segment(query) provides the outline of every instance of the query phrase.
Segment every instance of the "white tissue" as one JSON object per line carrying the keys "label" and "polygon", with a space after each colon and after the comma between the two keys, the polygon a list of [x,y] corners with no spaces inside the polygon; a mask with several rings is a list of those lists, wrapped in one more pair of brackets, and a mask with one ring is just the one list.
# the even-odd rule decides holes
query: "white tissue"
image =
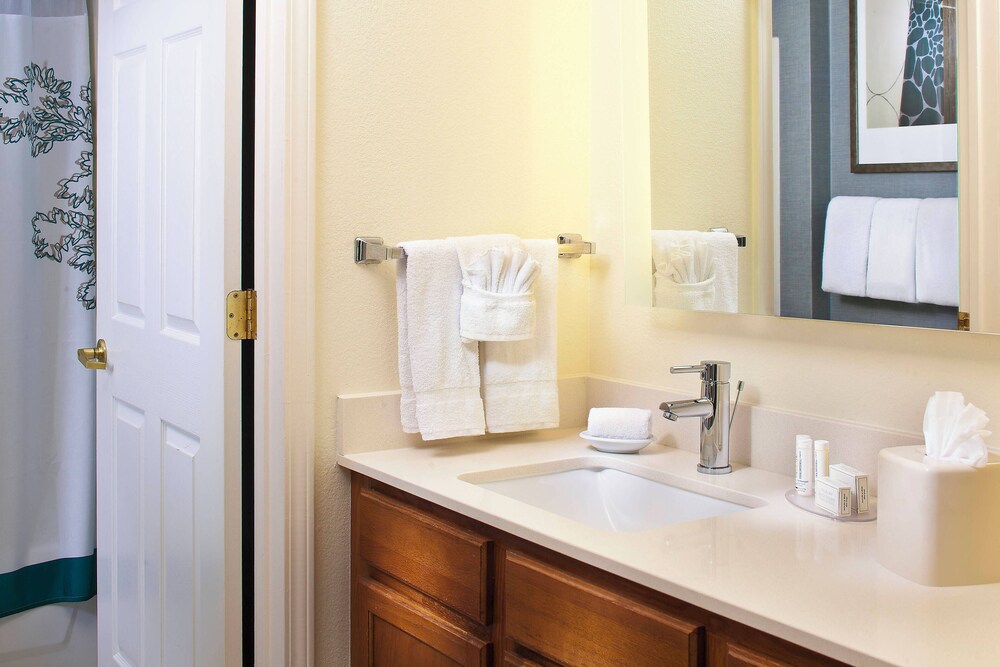
{"label": "white tissue", "polygon": [[926,407],[923,427],[925,440],[926,456],[936,460],[960,462],[973,467],[983,467],[987,462],[989,451],[984,440],[992,433],[984,428],[990,422],[984,411],[974,405],[965,403],[964,395],[958,392],[936,392],[929,400]]}

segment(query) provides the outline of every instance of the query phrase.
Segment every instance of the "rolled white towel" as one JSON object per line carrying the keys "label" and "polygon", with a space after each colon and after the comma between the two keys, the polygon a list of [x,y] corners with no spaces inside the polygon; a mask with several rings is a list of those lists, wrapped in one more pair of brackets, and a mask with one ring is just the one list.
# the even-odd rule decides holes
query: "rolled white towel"
{"label": "rolled white towel", "polygon": [[643,440],[650,437],[650,422],[652,414],[649,409],[625,408],[592,408],[589,413],[588,424],[588,434],[594,437],[605,438],[614,438],[630,440]]}

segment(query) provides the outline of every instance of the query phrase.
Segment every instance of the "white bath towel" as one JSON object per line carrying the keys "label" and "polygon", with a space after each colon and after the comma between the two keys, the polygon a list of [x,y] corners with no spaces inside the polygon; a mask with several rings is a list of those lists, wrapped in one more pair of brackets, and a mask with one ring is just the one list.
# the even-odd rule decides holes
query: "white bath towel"
{"label": "white bath towel", "polygon": [[[735,235],[730,233],[689,231],[681,230],[653,230],[652,235],[653,262],[657,273],[654,284],[654,306],[676,307],[736,313],[739,307],[739,269],[738,246]],[[692,259],[693,270],[677,273],[677,248],[689,248],[695,255]],[[690,287],[677,287],[678,279],[685,280],[701,279],[696,283],[687,283]]]}
{"label": "white bath towel", "polygon": [[459,314],[461,294],[461,271],[455,246],[451,240],[409,242],[402,244],[406,256],[400,260],[397,270],[397,310],[399,341],[399,368],[401,390],[401,419],[405,432],[419,431],[424,440],[483,434],[485,430],[483,402],[480,396],[479,350],[477,342],[463,342],[459,332]]}
{"label": "white bath towel", "polygon": [[460,318],[461,335],[464,340],[491,341],[508,341],[529,339],[534,335],[535,307],[533,284],[538,272],[538,264],[529,255],[518,237],[511,235],[482,235],[452,238],[457,248],[463,277]]}
{"label": "white bath towel", "polygon": [[534,286],[536,306],[535,335],[530,339],[518,341],[482,343],[482,390],[485,407],[487,430],[493,433],[499,433],[559,427],[559,415],[557,376],[557,321],[558,253],[556,240],[524,240],[525,248],[540,267]]}
{"label": "white bath towel", "polygon": [[869,245],[866,295],[870,298],[916,303],[915,261],[917,214],[921,200],[908,198],[887,198],[876,201],[873,211]]}
{"label": "white bath towel", "polygon": [[822,267],[822,288],[824,292],[860,297],[867,296],[867,274],[869,258],[869,245],[873,211],[878,198],[838,196],[831,200],[827,210]]}
{"label": "white bath towel", "polygon": [[921,200],[917,215],[915,268],[916,298],[918,302],[958,307],[959,303],[959,245],[958,198],[931,198]]}

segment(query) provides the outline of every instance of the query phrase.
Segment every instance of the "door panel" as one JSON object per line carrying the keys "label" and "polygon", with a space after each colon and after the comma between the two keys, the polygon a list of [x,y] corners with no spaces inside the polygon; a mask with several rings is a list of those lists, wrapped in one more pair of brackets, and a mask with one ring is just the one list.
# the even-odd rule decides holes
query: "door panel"
{"label": "door panel", "polygon": [[108,369],[98,372],[98,555],[100,664],[156,667],[236,665],[240,661],[240,602],[239,423],[239,344],[226,342],[223,312],[226,291],[239,288],[241,41],[241,3],[234,0],[203,2],[196,0],[100,0],[98,7],[97,145],[98,221],[98,336],[108,342]]}

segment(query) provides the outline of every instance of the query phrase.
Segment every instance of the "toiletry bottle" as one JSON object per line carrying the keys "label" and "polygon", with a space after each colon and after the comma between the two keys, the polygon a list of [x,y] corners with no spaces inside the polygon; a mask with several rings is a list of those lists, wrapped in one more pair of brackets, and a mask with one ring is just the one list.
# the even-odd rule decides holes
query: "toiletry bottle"
{"label": "toiletry bottle", "polygon": [[829,476],[829,442],[825,440],[814,440],[814,469],[815,467],[814,479]]}
{"label": "toiletry bottle", "polygon": [[796,435],[796,491],[798,495],[805,496],[812,496],[814,493],[814,484],[815,474],[813,458],[813,441],[809,435]]}

